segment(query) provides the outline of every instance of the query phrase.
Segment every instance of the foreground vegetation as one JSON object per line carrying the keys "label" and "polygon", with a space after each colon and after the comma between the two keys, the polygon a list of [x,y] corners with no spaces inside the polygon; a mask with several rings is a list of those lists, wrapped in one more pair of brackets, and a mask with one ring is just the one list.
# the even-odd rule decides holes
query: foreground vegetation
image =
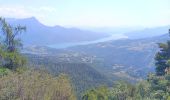
{"label": "foreground vegetation", "polygon": [[143,81],[135,85],[130,84],[126,82],[120,81],[122,82],[116,82],[113,87],[107,87],[105,86],[99,87],[95,89],[90,90],[84,94],[85,95],[81,98],[84,100],[170,100],[170,75],[166,75],[166,76],[160,78],[156,76],[153,76],[148,79],[148,81]]}
{"label": "foreground vegetation", "polygon": [[6,75],[0,78],[0,100],[76,100],[76,95],[75,97],[74,92],[69,80],[67,76],[63,74],[59,75],[58,77],[54,77],[46,72],[41,70],[28,70],[24,71],[20,70],[22,71],[13,72],[9,72],[8,75]]}
{"label": "foreground vegetation", "polygon": [[[7,23],[4,19],[0,18],[0,25],[1,29],[0,33],[0,100],[76,100],[77,96],[74,90],[79,91],[83,91],[78,88],[72,88],[77,86],[86,88],[88,86],[82,81],[78,82],[80,77],[80,79],[91,74],[92,73],[87,73],[83,74],[83,72],[79,71],[73,70],[72,66],[75,68],[76,65],[78,70],[80,67],[76,64],[77,65],[66,64],[65,66],[70,66],[70,70],[65,69],[64,64],[58,65],[56,64],[53,69],[58,66],[59,72],[66,72],[63,74],[56,72],[51,72],[56,75],[56,77],[49,73],[45,70],[34,69],[29,69],[24,67],[26,62],[25,57],[20,53],[20,49],[22,46],[21,40],[18,37],[19,34],[23,32],[26,28],[19,25],[19,26],[14,27]],[[170,100],[170,41],[166,42],[168,43],[163,43],[159,44],[160,50],[156,55],[155,60],[157,61],[155,62],[156,68],[156,72],[148,75],[147,80],[140,82],[136,84],[131,84],[127,82],[123,81],[119,81],[114,83],[112,87],[104,86],[98,86],[97,88],[91,89],[87,91],[83,94],[81,99],[86,100]],[[64,74],[72,75],[71,72],[74,72],[76,77],[79,79],[75,80],[74,86],[71,84],[69,78]],[[93,76],[97,76],[105,82],[104,76],[99,76],[98,72],[96,72],[91,75]],[[97,82],[102,80],[90,79],[84,79],[90,82],[95,81]],[[85,66],[83,70],[89,72],[87,66]],[[93,86],[87,85],[91,88]],[[71,82],[73,80],[71,76]]]}

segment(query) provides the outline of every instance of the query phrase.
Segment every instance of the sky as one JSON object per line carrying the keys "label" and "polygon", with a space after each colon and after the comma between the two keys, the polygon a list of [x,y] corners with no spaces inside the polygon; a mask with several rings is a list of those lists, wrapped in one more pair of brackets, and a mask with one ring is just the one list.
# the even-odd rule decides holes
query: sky
{"label": "sky", "polygon": [[42,23],[46,25],[52,26],[57,25],[72,27],[135,27],[139,26],[146,27],[152,27],[170,25],[170,0],[0,0],[0,16],[4,17],[13,18],[22,18],[35,17]]}

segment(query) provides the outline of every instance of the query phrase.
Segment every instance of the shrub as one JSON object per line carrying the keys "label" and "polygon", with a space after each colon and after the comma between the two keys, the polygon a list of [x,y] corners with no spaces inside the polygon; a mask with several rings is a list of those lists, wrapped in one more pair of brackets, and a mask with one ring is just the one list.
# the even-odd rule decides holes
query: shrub
{"label": "shrub", "polygon": [[28,71],[26,71],[22,73],[11,73],[7,75],[0,78],[0,100],[75,100],[76,98],[73,91],[72,87],[67,76],[63,74],[57,77],[53,77],[53,76],[44,71],[26,70]]}
{"label": "shrub", "polygon": [[0,77],[1,77],[8,74],[9,72],[10,74],[10,70],[6,68],[0,67]]}

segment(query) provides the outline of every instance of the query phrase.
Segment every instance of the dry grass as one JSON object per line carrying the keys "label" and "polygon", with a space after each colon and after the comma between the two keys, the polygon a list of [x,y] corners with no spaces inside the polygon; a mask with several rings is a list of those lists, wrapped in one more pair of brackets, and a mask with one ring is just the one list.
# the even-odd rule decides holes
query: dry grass
{"label": "dry grass", "polygon": [[76,98],[73,91],[72,87],[70,84],[69,80],[66,75],[63,75],[63,74],[57,77],[54,77],[47,73],[43,71],[42,71],[29,70],[22,73],[11,73],[7,75],[0,78],[0,100],[75,100]]}

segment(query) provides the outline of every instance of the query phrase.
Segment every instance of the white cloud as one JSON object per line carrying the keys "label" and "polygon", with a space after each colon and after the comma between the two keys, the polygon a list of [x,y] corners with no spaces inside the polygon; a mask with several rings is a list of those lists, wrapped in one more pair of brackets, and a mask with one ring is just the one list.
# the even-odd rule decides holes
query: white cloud
{"label": "white cloud", "polygon": [[5,17],[9,17],[18,18],[22,18],[31,17],[32,16],[31,13],[30,13],[27,11],[22,7],[10,7],[6,6],[5,8],[5,6],[1,6],[0,9],[0,16]]}
{"label": "white cloud", "polygon": [[25,8],[26,7],[11,6],[0,6],[0,16],[9,17],[13,17],[20,18],[34,16],[41,16],[47,14],[45,13],[49,13],[56,12],[55,8],[49,7],[45,7],[45,6],[37,8],[33,7]]}
{"label": "white cloud", "polygon": [[51,7],[41,6],[43,7],[27,7],[27,8],[23,6],[24,7],[20,6],[10,6],[12,5],[8,6],[10,5],[6,6],[8,5],[4,6],[4,5],[2,6],[1,4],[0,9],[0,15],[1,17],[12,18],[24,18],[33,17],[33,16],[37,18],[38,20],[47,25],[49,25],[48,22],[49,16],[54,16],[51,14],[53,14],[57,13],[56,9]]}

